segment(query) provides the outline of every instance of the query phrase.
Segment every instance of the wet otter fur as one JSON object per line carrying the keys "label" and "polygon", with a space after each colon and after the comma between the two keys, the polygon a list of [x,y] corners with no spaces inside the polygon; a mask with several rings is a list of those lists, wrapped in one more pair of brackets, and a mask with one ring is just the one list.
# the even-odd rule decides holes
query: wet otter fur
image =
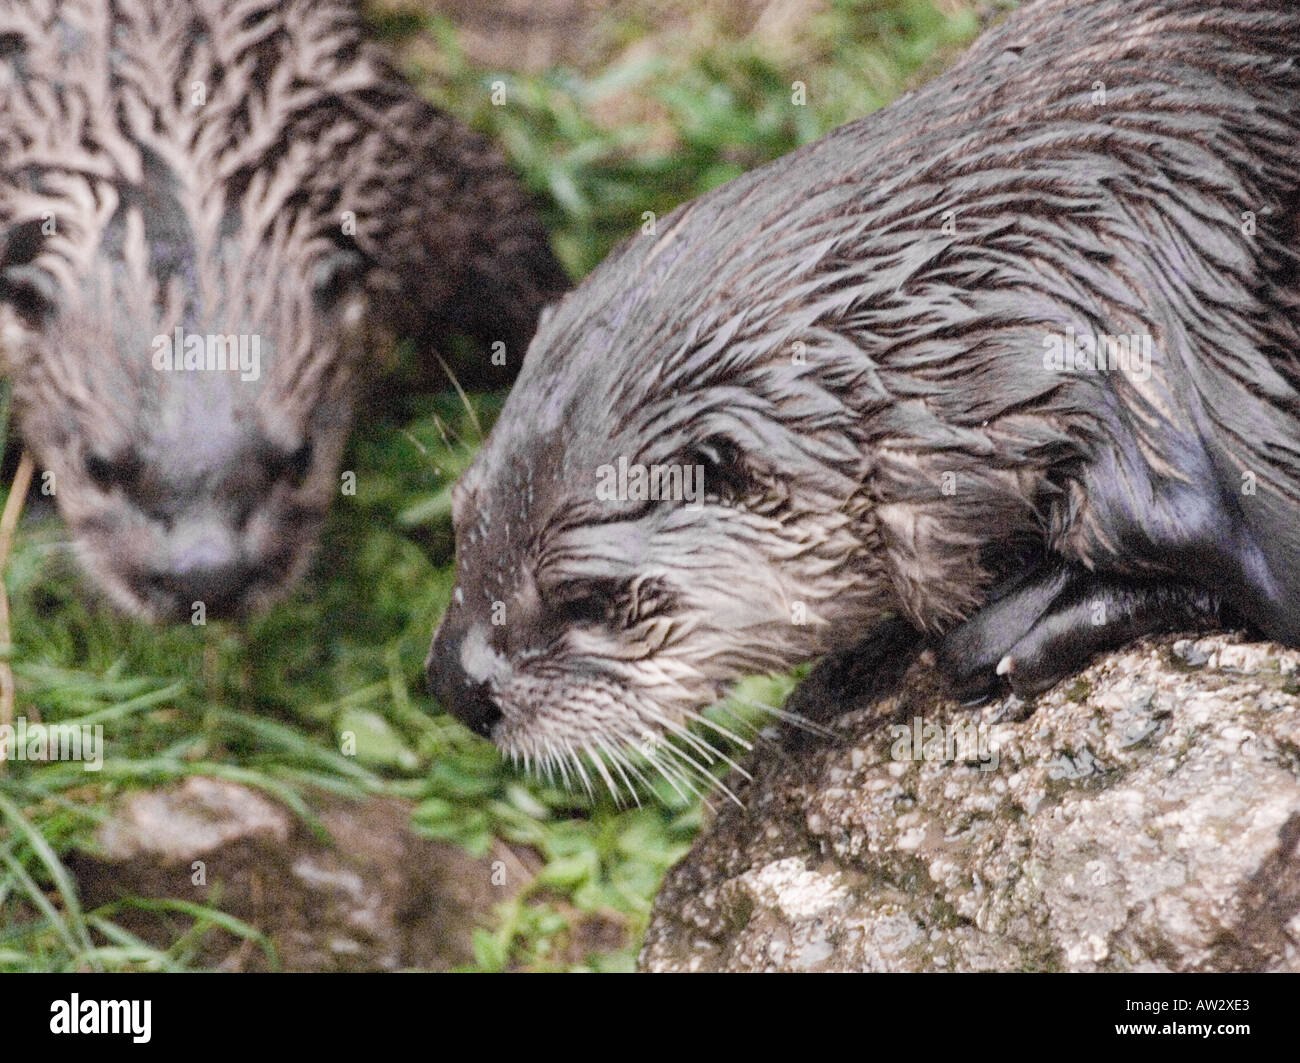
{"label": "wet otter fur", "polygon": [[[355,4],[333,0],[0,0],[0,342],[25,442],[46,474],[85,567],[121,608],[155,618],[189,617],[197,601],[210,616],[244,614],[279,597],[306,565],[321,522],[340,486],[338,471],[352,413],[395,334],[439,346],[452,331],[506,344],[506,369],[482,371],[466,384],[499,385],[520,361],[542,306],[568,286],[523,189],[493,147],[417,97],[364,38]],[[237,371],[170,367],[189,357],[187,335],[228,364],[241,341],[248,363]],[[156,338],[176,338],[175,363],[164,360]]]}
{"label": "wet otter fur", "polygon": [[[630,785],[647,732],[681,737],[678,755],[651,755],[653,767],[685,782],[709,744],[684,726],[736,677],[828,655],[828,664],[870,658],[876,646],[930,641],[956,694],[977,701],[1006,683],[1028,696],[1076,670],[1093,654],[1154,630],[1244,622],[1283,643],[1300,644],[1300,8],[1289,0],[1037,0],[987,34],[947,73],[892,105],[676,210],[653,237],[632,238],[560,304],[540,329],[494,431],[455,491],[458,583],[429,655],[429,682],[445,705],[519,761],[587,779],[586,762],[614,789]],[[619,462],[703,468],[703,504],[599,497],[600,470]],[[1055,364],[1064,336],[1149,337],[1151,358]]]}

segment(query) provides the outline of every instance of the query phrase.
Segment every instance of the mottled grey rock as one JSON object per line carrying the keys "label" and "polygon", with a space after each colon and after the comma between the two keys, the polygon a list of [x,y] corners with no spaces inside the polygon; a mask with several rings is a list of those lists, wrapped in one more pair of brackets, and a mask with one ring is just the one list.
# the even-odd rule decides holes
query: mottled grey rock
{"label": "mottled grey rock", "polygon": [[[504,850],[476,860],[456,846],[419,837],[409,829],[410,806],[398,800],[374,798],[358,803],[318,794],[312,805],[322,831],[314,832],[293,812],[257,790],[221,780],[195,776],[176,786],[128,795],[96,833],[96,853],[75,853],[68,862],[88,908],[124,897],[182,900],[216,907],[256,927],[270,939],[282,969],[300,971],[445,969],[470,962],[473,929],[491,923],[491,909],[526,885],[532,876],[513,851]],[[264,950],[219,929],[205,936],[198,963],[233,970],[265,969],[270,963]],[[173,943],[184,917],[126,910],[114,918],[145,940],[163,947]]]}
{"label": "mottled grey rock", "polygon": [[660,890],[640,961],[648,970],[1177,970],[1300,970],[1300,652],[1228,636],[1147,641],[1105,659],[1038,699],[1034,713],[1012,697],[969,712],[940,697],[928,653],[920,656],[892,695],[858,705],[831,725],[835,737],[771,744],[751,758],[754,781],[729,780],[746,807],[724,806]]}

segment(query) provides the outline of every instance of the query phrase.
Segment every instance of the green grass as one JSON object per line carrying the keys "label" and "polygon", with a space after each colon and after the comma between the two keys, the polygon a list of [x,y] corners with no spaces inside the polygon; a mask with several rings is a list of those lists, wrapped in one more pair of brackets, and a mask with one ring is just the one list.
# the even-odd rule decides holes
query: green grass
{"label": "green grass", "polygon": [[[405,65],[405,72],[430,98],[503,146],[543,205],[557,251],[572,275],[585,276],[616,244],[636,231],[645,210],[660,214],[892,100],[918,75],[936,72],[974,36],[978,21],[968,8],[946,16],[932,0],[834,0],[803,28],[801,45],[776,62],[754,40],[717,37],[702,31],[682,37],[695,48],[679,52],[683,40],[668,37],[650,58],[635,51],[589,73],[566,66],[531,74],[475,67],[463,55],[454,26],[444,18],[400,16],[376,19],[377,33],[399,44],[421,34],[438,42],[432,58],[426,49]],[[792,104],[792,85],[798,80],[806,86],[806,105]],[[506,105],[493,105],[492,87],[499,81],[506,86]],[[709,4],[699,5],[706,25]]]}
{"label": "green grass", "polygon": [[[414,829],[484,854],[496,838],[535,849],[542,870],[521,895],[502,905],[474,941],[476,969],[630,968],[656,891],[664,871],[683,854],[701,821],[700,807],[664,791],[631,809],[511,773],[492,749],[442,713],[423,690],[422,660],[452,585],[449,486],[471,459],[479,432],[459,397],[414,396],[386,420],[361,425],[344,466],[358,472],[357,494],[338,501],[312,572],[290,600],[240,629],[216,623],[155,629],[94,607],[69,562],[63,529],[48,513],[24,521],[5,575],[13,617],[13,647],[6,648],[18,685],[18,713],[52,722],[103,724],[108,752],[101,773],[86,773],[76,764],[10,762],[0,774],[0,970],[191,969],[210,927],[247,939],[275,965],[274,950],[258,931],[214,909],[140,898],[84,911],[61,858],[86,844],[120,794],[202,773],[242,781],[276,797],[311,819],[303,796],[315,787],[347,795],[396,795],[414,801]],[[921,72],[933,72],[976,28],[968,10],[948,18],[927,0],[893,0],[871,4],[835,3],[802,27],[798,48],[776,61],[752,42],[694,34],[691,45],[614,59],[592,70],[555,69],[529,74],[479,68],[461,53],[454,28],[442,18],[404,15],[377,19],[376,32],[400,48],[429,36],[438,42],[437,62],[406,62],[406,72],[433,99],[501,143],[537,196],[565,265],[580,277],[641,223],[642,211],[662,212],[888,101]],[[118,924],[126,909],[185,917],[167,948],[147,944]],[[574,922],[596,912],[620,930],[617,943],[574,956]],[[777,702],[789,682],[762,680],[744,691],[751,700]],[[477,419],[490,424],[500,399],[474,397]],[[491,84],[502,77],[509,87],[506,107],[490,104]],[[795,79],[808,85],[807,107],[790,104]],[[633,40],[645,27],[630,17],[615,33]],[[343,732],[356,734],[355,756],[340,752]]]}

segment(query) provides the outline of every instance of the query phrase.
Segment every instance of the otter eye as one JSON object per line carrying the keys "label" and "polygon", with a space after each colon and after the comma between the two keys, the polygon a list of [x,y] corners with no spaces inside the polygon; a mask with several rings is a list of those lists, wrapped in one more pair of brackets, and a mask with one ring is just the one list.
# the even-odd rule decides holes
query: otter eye
{"label": "otter eye", "polygon": [[740,449],[729,439],[716,436],[704,440],[691,447],[687,455],[687,461],[703,466],[703,488],[706,497],[733,500],[745,495],[752,485]]}
{"label": "otter eye", "polygon": [[138,457],[132,452],[119,457],[109,458],[92,451],[87,453],[85,460],[85,469],[92,482],[102,491],[107,492],[115,488],[129,489],[136,483],[140,472],[140,463]]}
{"label": "otter eye", "polygon": [[595,625],[607,623],[613,609],[614,599],[609,590],[597,584],[583,582],[570,585],[561,590],[553,607],[556,615],[567,624],[582,625]]}
{"label": "otter eye", "polygon": [[354,249],[341,247],[324,256],[317,264],[312,278],[314,299],[319,309],[327,309],[339,303],[344,295],[359,288],[364,278],[366,263],[362,255]]}
{"label": "otter eye", "polygon": [[310,440],[307,440],[288,457],[285,463],[284,472],[293,487],[301,487],[311,469],[314,456],[314,449]]}
{"label": "otter eye", "polygon": [[265,473],[270,481],[286,481],[295,489],[301,487],[306,480],[312,468],[314,460],[314,448],[309,438],[291,452],[277,447],[269,447],[262,456]]}

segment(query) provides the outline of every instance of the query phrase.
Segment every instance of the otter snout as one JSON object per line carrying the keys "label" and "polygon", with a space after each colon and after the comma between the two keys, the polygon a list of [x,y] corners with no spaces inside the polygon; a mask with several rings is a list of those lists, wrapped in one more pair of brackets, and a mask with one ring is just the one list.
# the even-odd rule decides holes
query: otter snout
{"label": "otter snout", "polygon": [[475,652],[475,646],[484,641],[475,628],[468,633],[444,623],[435,634],[426,663],[426,676],[429,690],[444,708],[482,737],[491,738],[494,729],[503,716],[491,692],[489,679],[468,666],[483,654]]}
{"label": "otter snout", "polygon": [[177,545],[169,564],[150,570],[145,578],[150,589],[163,601],[171,601],[172,607],[161,611],[184,616],[195,602],[203,602],[207,610],[217,617],[242,615],[246,609],[251,592],[260,579],[259,567],[240,555],[238,543],[225,529],[215,526],[203,529]]}

